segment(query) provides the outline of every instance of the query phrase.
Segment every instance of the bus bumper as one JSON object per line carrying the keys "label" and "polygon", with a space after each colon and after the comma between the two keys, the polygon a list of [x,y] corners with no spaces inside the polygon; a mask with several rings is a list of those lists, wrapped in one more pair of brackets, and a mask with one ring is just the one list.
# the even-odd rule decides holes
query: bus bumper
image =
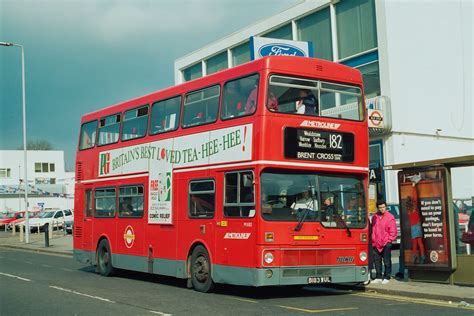
{"label": "bus bumper", "polygon": [[330,279],[331,283],[355,283],[367,281],[368,277],[368,266],[329,266],[307,267],[272,267],[261,269],[241,268],[215,265],[213,272],[213,280],[218,283],[226,283],[238,285],[255,286],[294,285],[301,285],[316,284],[310,282],[316,279],[313,277],[319,277],[326,281]]}

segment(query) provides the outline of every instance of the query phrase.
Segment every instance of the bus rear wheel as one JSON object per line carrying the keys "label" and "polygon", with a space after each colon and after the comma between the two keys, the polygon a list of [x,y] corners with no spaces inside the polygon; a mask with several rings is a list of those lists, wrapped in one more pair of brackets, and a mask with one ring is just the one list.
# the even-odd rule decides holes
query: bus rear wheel
{"label": "bus rear wheel", "polygon": [[112,275],[113,271],[112,260],[112,255],[110,249],[109,242],[105,239],[103,239],[99,244],[99,245],[97,249],[97,269],[99,273],[103,276],[108,276]]}
{"label": "bus rear wheel", "polygon": [[199,245],[193,250],[191,258],[191,281],[194,289],[200,292],[209,292],[213,289],[214,285],[211,275],[211,264],[208,252],[203,246]]}

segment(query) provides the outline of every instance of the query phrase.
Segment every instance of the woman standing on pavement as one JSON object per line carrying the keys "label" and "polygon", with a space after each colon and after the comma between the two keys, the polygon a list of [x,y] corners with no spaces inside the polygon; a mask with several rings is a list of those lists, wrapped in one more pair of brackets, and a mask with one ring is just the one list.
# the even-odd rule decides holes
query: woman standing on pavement
{"label": "woman standing on pavement", "polygon": [[[391,256],[392,243],[397,237],[397,230],[394,216],[389,212],[387,210],[385,201],[378,201],[377,206],[378,212],[372,217],[372,234],[371,234],[376,274],[376,279],[372,282],[386,284],[390,281],[392,267]],[[384,270],[382,276],[382,260],[384,265]]]}

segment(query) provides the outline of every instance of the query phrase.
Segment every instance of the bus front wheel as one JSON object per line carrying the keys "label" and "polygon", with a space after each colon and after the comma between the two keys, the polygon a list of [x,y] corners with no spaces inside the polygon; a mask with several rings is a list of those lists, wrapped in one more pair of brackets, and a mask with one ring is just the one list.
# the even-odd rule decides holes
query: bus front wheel
{"label": "bus front wheel", "polygon": [[97,249],[97,268],[99,273],[103,276],[108,276],[112,275],[113,271],[112,260],[112,255],[110,249],[109,242],[105,239],[103,239],[99,244],[98,248]]}
{"label": "bus front wheel", "polygon": [[209,292],[214,288],[214,283],[211,276],[211,264],[208,252],[203,246],[199,245],[193,250],[191,258],[191,279],[194,289],[200,292]]}

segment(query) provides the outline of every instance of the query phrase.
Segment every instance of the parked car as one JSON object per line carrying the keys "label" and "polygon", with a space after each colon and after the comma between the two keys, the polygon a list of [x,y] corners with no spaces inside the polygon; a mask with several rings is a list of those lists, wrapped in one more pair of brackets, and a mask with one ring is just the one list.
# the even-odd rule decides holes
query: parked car
{"label": "parked car", "polygon": [[74,220],[72,219],[70,220],[66,220],[65,223],[65,229],[68,234],[72,234],[73,232]]}
{"label": "parked car", "polygon": [[394,244],[399,245],[401,241],[401,237],[400,220],[400,212],[399,205],[397,204],[388,204],[387,207],[388,211],[395,217],[397,229],[397,238]]}
{"label": "parked car", "polygon": [[23,218],[25,212],[17,212],[13,213],[9,213],[2,219],[0,219],[0,226],[4,226],[7,225],[16,220]]}
{"label": "parked car", "polygon": [[29,222],[30,229],[33,233],[38,230],[43,231],[44,229],[44,225],[48,223],[53,229],[56,227],[63,227],[65,222],[69,220],[73,220],[73,214],[71,210],[51,210],[40,213],[37,217],[32,218]]}

